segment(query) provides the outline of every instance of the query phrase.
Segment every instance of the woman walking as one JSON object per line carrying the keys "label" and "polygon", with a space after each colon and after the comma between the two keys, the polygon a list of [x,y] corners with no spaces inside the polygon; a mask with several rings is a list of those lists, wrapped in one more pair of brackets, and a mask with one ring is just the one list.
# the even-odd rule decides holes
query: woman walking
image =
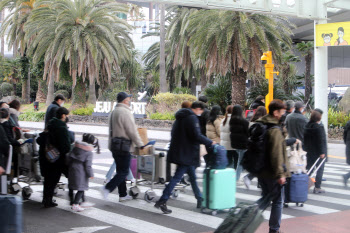
{"label": "woman walking", "polygon": [[[92,154],[93,149],[97,147],[97,153],[99,153],[99,144],[97,138],[90,134],[84,134],[81,142],[75,142],[75,145],[72,151],[67,158],[68,167],[69,167],[68,173],[69,175],[68,179],[69,195],[71,207],[73,211],[79,212],[84,210],[84,208],[91,207],[95,204],[86,202],[84,196],[84,191],[88,190],[89,186],[89,177],[91,180],[94,176],[92,167],[93,153]],[[74,197],[74,193],[75,189],[77,192]],[[80,204],[79,204],[81,200],[84,201]]]}
{"label": "woman walking", "polygon": [[[231,145],[231,140],[230,136],[231,132],[230,131],[230,127],[229,123],[231,118],[233,107],[233,105],[229,105],[228,107],[227,105],[225,117],[220,126],[220,140],[221,138],[220,144],[225,147],[227,151],[228,163],[228,167],[230,168],[234,168],[234,164],[236,152],[234,150]],[[237,160],[237,155],[236,158]]]}
{"label": "woman walking", "polygon": [[215,105],[210,112],[209,117],[209,119],[206,126],[206,134],[209,139],[216,142],[220,142],[220,127],[222,119],[219,115],[220,115],[221,110],[220,106],[216,105]]}
{"label": "woman walking", "polygon": [[[322,159],[326,157],[327,151],[327,144],[325,130],[323,125],[321,122],[322,115],[320,111],[314,110],[311,115],[309,123],[306,125],[304,133],[304,148],[307,153],[307,170],[309,170],[319,157],[320,159],[317,166],[322,162]],[[324,162],[317,172],[315,187],[312,193],[318,194],[325,193],[325,189],[321,189],[322,178],[325,164]]]}
{"label": "woman walking", "polygon": [[240,175],[242,171],[242,167],[241,162],[245,153],[247,149],[248,137],[248,133],[249,123],[243,116],[243,108],[239,105],[235,105],[233,108],[231,118],[229,123],[230,125],[230,130],[231,134],[230,135],[232,148],[238,153],[238,158],[235,162],[236,173],[236,177],[237,181],[240,179]]}

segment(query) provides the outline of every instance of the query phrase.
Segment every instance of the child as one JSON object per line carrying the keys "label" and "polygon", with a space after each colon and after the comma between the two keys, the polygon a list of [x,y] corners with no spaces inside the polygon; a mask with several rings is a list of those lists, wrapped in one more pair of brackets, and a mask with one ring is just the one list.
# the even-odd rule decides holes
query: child
{"label": "child", "polygon": [[[93,156],[92,150],[97,146],[97,153],[100,153],[99,143],[97,138],[90,134],[83,134],[82,142],[76,142],[73,150],[68,156],[67,160],[69,168],[69,175],[68,179],[69,185],[68,184],[70,201],[72,206],[72,210],[79,212],[84,210],[84,207],[90,207],[94,205],[93,203],[89,203],[85,202],[84,191],[88,189],[89,178],[93,178],[92,162]],[[78,191],[74,198],[74,190]],[[80,205],[79,203],[82,198],[83,203]]]}

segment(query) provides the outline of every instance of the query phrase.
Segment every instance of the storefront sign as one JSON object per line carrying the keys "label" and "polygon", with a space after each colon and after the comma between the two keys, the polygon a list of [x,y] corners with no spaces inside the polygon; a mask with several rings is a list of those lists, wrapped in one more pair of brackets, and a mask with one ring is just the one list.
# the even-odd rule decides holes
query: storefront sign
{"label": "storefront sign", "polygon": [[350,22],[340,22],[338,23],[320,24],[316,25],[316,46],[349,46],[350,44]]}

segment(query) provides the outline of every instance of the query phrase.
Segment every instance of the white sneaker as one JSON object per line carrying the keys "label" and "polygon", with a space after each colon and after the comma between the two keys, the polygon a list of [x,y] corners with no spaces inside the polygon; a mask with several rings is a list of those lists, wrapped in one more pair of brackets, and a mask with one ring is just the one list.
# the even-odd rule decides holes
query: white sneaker
{"label": "white sneaker", "polygon": [[119,197],[119,202],[122,202],[126,201],[133,200],[133,197],[129,195],[128,195],[124,197]]}
{"label": "white sneaker", "polygon": [[71,208],[74,212],[81,212],[85,209],[83,208],[79,205],[77,204],[73,204]]}
{"label": "white sneaker", "polygon": [[92,207],[95,206],[95,203],[87,202],[82,202],[80,205],[81,207],[86,208]]}
{"label": "white sneaker", "polygon": [[105,186],[102,186],[100,190],[102,196],[104,200],[107,200],[108,198],[108,196],[110,192],[108,189],[107,190]]}
{"label": "white sneaker", "polygon": [[247,174],[245,177],[244,175],[243,181],[247,189],[250,189],[251,181],[248,177]]}

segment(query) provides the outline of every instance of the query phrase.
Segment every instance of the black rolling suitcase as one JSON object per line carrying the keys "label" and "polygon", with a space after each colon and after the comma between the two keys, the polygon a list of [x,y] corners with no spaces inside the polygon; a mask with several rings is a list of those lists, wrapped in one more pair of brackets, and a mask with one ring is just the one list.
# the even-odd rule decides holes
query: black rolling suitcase
{"label": "black rolling suitcase", "polygon": [[[7,195],[7,174],[0,176],[1,180],[0,189],[0,233],[22,233],[22,200],[19,196],[11,195]],[[12,161],[8,160],[5,167],[8,168]],[[10,169],[6,169],[6,173],[10,173]]]}

